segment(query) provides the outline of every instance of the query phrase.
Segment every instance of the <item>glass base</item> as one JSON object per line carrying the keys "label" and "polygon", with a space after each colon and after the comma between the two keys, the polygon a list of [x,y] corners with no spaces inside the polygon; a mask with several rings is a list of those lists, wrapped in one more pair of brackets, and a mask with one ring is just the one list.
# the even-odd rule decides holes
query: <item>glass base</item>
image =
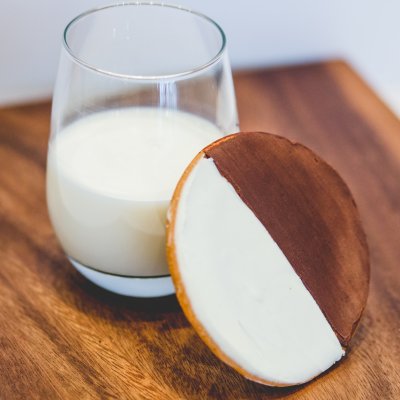
{"label": "glass base", "polygon": [[93,283],[107,290],[120,295],[145,298],[160,297],[170,295],[175,293],[175,289],[170,276],[142,277],[134,277],[111,274],[99,271],[83,265],[77,261],[69,257],[68,258],[69,260],[74,267],[84,276]]}

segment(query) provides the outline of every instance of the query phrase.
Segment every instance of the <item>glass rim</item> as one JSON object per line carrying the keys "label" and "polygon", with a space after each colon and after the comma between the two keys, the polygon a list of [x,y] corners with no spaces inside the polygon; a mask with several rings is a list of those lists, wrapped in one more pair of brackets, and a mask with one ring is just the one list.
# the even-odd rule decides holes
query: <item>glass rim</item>
{"label": "glass rim", "polygon": [[[224,53],[226,48],[226,36],[222,28],[213,19],[202,13],[177,5],[148,1],[129,1],[92,8],[81,13],[71,20],[66,26],[63,33],[63,47],[76,63],[97,73],[116,78],[147,81],[162,80],[167,80],[183,78],[205,70],[218,62]],[[171,74],[149,75],[140,75],[119,73],[97,67],[77,56],[69,45],[67,37],[70,28],[84,18],[103,10],[126,6],[140,6],[163,7],[185,12],[196,16],[206,21],[215,27],[220,34],[222,41],[221,47],[216,54],[205,63],[188,70]]]}

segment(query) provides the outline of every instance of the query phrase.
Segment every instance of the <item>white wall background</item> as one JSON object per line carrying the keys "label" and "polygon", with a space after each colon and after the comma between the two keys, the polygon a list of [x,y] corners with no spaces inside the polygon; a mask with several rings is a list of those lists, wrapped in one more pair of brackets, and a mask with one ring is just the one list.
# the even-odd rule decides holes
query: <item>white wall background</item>
{"label": "white wall background", "polygon": [[[167,2],[178,3],[207,14],[219,22],[227,34],[229,51],[234,68],[265,66],[301,62],[332,57],[343,57],[350,61],[355,67],[392,107],[400,114],[400,0],[200,0],[172,0]],[[67,22],[80,12],[92,7],[112,3],[112,0],[0,0],[0,104],[9,104],[46,97],[51,94],[56,72],[62,32]]]}

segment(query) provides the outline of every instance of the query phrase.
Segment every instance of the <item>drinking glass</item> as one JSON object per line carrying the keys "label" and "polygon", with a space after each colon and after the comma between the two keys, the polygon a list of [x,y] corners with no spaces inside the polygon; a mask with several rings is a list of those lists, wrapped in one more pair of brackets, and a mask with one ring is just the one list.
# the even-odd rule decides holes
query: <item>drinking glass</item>
{"label": "drinking glass", "polygon": [[54,94],[47,166],[47,198],[49,213],[56,236],[72,265],[88,279],[105,289],[124,295],[142,297],[156,297],[174,293],[165,255],[165,225],[167,209],[176,184],[185,167],[202,148],[219,137],[237,131],[238,125],[235,97],[224,32],[213,20],[199,13],[171,5],[150,3],[124,3],[91,10],[76,17],[66,26]]}

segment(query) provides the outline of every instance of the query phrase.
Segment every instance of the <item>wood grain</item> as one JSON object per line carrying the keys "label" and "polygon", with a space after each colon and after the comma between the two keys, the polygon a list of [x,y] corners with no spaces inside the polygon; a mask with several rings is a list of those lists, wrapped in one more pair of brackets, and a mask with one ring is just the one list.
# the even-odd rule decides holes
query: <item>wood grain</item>
{"label": "wood grain", "polygon": [[346,64],[338,62],[240,73],[235,78],[242,130],[262,130],[280,134],[308,145],[337,169],[349,185],[357,201],[370,246],[372,271],[369,300],[364,316],[352,342],[349,355],[329,373],[307,385],[292,388],[272,389],[247,381],[217,360],[196,335],[184,317],[174,297],[155,300],[132,300],[112,295],[92,285],[71,268],[58,246],[47,217],[44,192],[45,163],[50,107],[48,103],[4,109],[0,112],[0,399],[177,399],[243,399],[277,399],[399,399],[400,393],[400,122]]}

